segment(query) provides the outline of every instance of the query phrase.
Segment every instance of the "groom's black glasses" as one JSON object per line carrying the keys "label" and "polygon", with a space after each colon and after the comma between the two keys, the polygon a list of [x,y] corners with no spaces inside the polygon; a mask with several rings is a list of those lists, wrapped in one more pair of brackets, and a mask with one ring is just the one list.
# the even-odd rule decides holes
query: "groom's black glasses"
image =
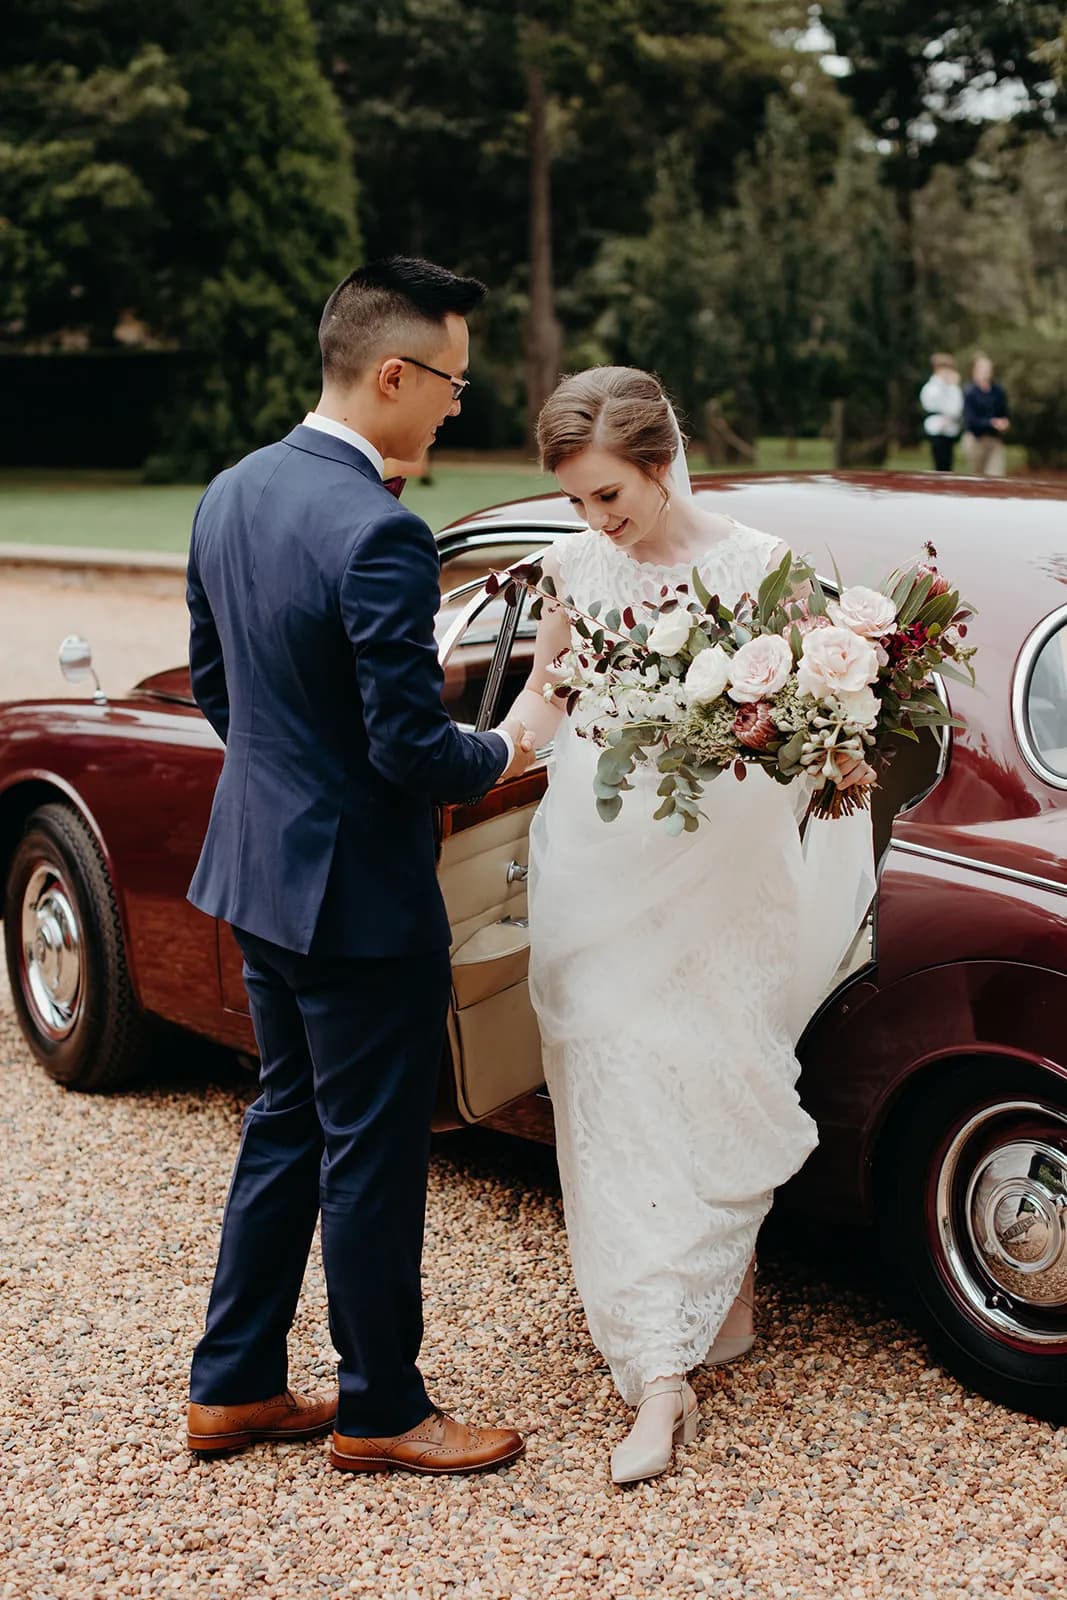
{"label": "groom's black glasses", "polygon": [[469,380],[455,378],[450,374],[434,367],[428,365],[414,358],[400,357],[398,359],[446,380],[451,386],[454,401],[458,401],[469,384]]}

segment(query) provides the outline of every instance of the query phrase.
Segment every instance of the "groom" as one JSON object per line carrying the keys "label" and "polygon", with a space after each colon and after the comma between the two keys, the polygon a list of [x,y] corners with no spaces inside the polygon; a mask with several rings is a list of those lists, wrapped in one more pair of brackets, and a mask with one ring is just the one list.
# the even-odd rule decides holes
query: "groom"
{"label": "groom", "polygon": [[[324,383],[319,404],[285,439],[249,455],[211,482],[195,515],[188,568],[192,683],[198,704],[227,747],[207,835],[189,894],[194,906],[234,925],[261,1059],[261,1094],[245,1117],[203,1337],[193,1357],[187,1430],[189,1448],[209,1455],[262,1439],[307,1438],[335,1428],[330,1460],[337,1469],[463,1473],[501,1464],[521,1454],[524,1442],[511,1430],[466,1427],[433,1407],[416,1364],[422,1333],[420,1269],[431,1115],[444,1044],[450,988],[450,930],[435,871],[433,802],[474,799],[533,760],[524,728],[477,734],[460,733],[444,710],[433,624],[440,599],[438,555],[431,532],[382,483],[383,457],[417,458],[460,405],[468,356],[467,314],[482,300],[485,286],[423,261],[396,257],[352,272],[328,298],[319,328]],[[308,1398],[288,1390],[287,1343],[319,1211],[331,1337],[339,1356],[339,1396]]]}

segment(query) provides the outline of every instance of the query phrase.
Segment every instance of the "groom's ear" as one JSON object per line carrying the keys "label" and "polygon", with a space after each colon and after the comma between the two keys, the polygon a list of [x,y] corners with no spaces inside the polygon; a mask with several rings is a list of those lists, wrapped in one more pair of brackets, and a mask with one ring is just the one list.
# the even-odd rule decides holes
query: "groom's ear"
{"label": "groom's ear", "polygon": [[404,370],[404,363],[398,358],[389,358],[381,364],[378,373],[378,389],[386,398],[395,399],[399,397],[400,385]]}

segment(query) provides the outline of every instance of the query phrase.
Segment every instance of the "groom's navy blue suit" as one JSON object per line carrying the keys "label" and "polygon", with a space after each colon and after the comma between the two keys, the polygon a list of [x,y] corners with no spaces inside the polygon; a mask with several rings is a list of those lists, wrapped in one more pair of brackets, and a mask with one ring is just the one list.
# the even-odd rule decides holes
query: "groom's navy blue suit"
{"label": "groom's navy blue suit", "polygon": [[406,1432],[432,1409],[415,1362],[422,1334],[420,1266],[429,1130],[448,1008],[450,929],[436,879],[432,803],[473,798],[489,789],[508,761],[505,741],[495,734],[462,734],[444,711],[433,624],[439,601],[439,564],[432,534],[388,492],[371,460],[346,441],[301,424],[282,441],[249,456],[211,482],[195,515],[188,570],[192,682],[197,701],[227,749],[190,900],[204,911],[232,923],[245,955],[245,976],[261,1059],[261,1096],[246,1113],[204,1335],[194,1355],[190,1392],[196,1403],[239,1404],[272,1396],[287,1388],[287,1343],[319,1209],[332,1338],[340,1356],[338,1430],[355,1436]]}

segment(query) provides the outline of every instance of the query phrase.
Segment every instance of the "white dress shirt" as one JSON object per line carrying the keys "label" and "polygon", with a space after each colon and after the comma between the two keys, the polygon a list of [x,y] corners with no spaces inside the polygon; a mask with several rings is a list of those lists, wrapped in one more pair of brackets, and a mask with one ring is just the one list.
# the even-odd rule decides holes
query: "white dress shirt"
{"label": "white dress shirt", "polygon": [[[360,451],[372,464],[380,477],[384,479],[384,460],[378,449],[367,439],[346,425],[334,419],[315,412],[308,412],[303,420],[304,425],[338,438]],[[498,726],[494,731],[505,744],[507,755],[506,766],[510,766],[515,754],[514,742],[510,734]]]}
{"label": "white dress shirt", "polygon": [[380,477],[384,478],[384,459],[376,447],[364,437],[346,425],[334,419],[315,412],[307,413],[303,421],[305,425],[331,435],[349,444],[361,452],[374,466]]}

